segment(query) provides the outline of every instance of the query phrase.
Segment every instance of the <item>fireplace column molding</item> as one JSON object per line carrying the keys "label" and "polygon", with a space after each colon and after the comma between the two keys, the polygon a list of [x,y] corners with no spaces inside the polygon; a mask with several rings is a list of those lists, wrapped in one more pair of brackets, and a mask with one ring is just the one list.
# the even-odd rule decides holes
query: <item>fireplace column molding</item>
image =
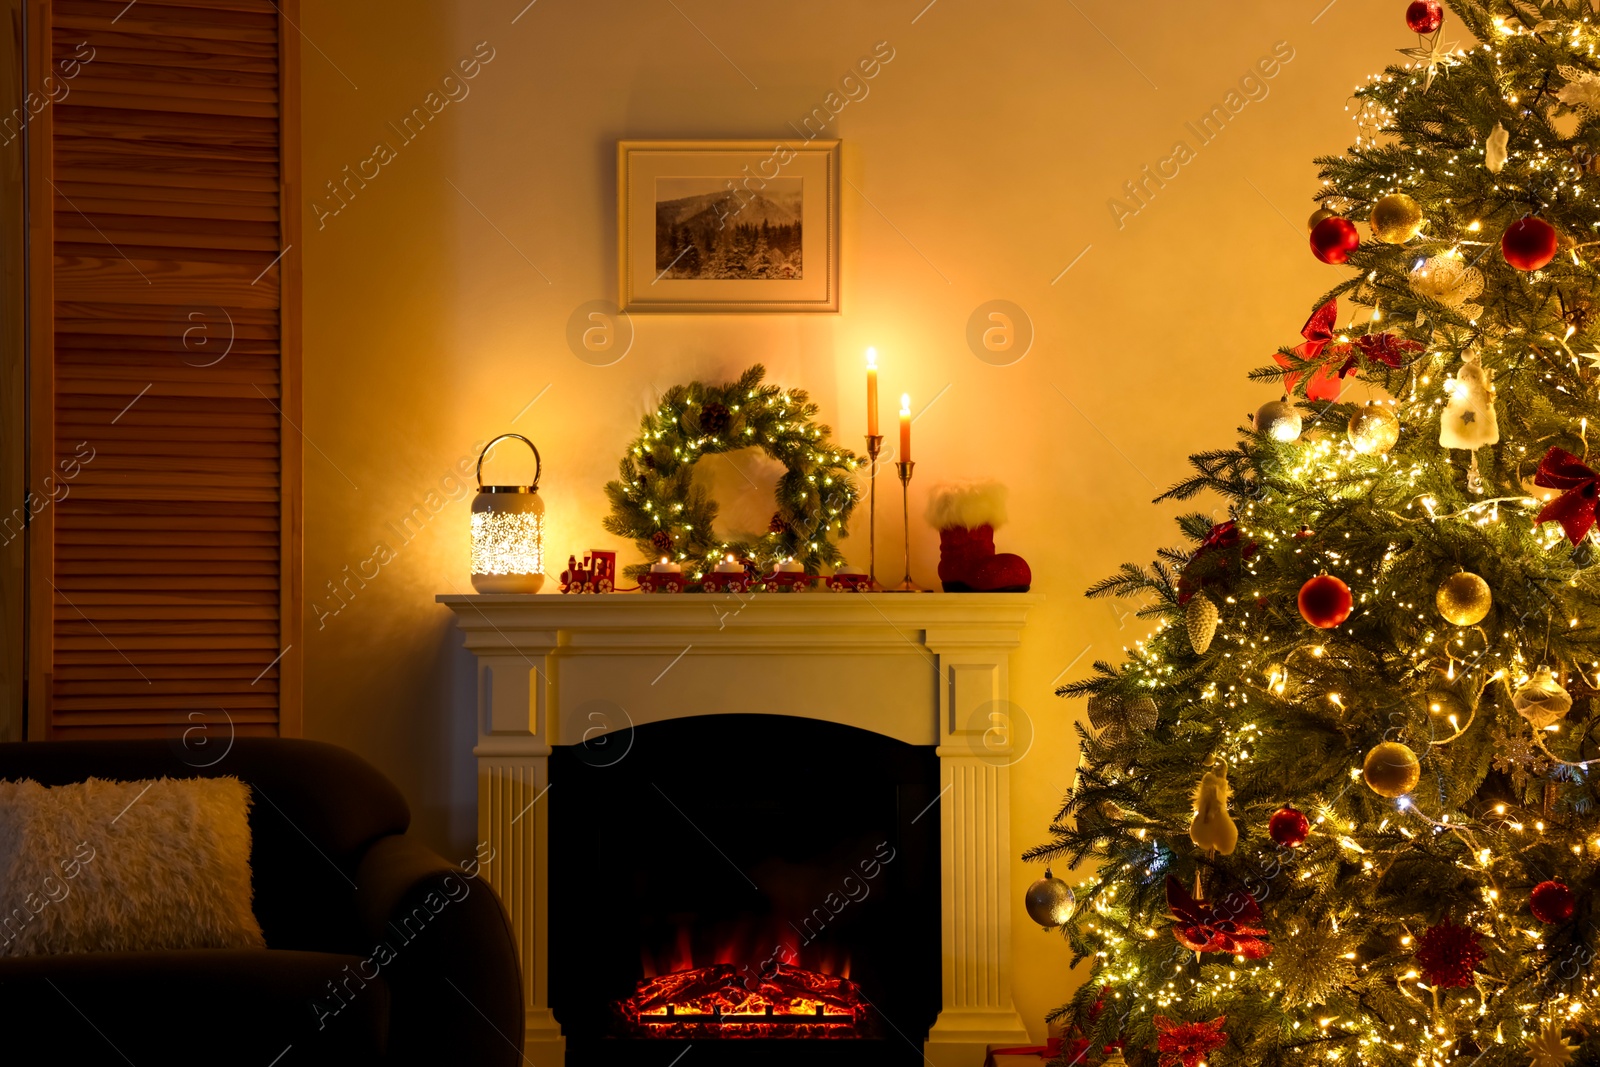
{"label": "fireplace column molding", "polygon": [[477,822],[479,839],[493,849],[493,858],[483,869],[508,911],[521,965],[526,1029],[526,1054],[539,1064],[564,1062],[565,1040],[549,1006],[548,969],[548,808],[540,802],[549,785],[548,709],[551,705],[549,658],[557,645],[556,633],[519,633],[515,654],[480,655],[478,665],[479,703],[477,757]]}
{"label": "fireplace column molding", "polygon": [[999,645],[991,631],[928,629],[924,641],[939,665],[939,755],[941,784],[942,974],[943,1007],[923,1050],[932,1067],[955,1067],[984,1061],[987,1046],[1032,1044],[1012,997],[1010,794],[1010,763],[1026,753],[1015,750],[1016,723],[1009,700],[1009,651],[1017,641]]}
{"label": "fireplace column molding", "polygon": [[1027,753],[1009,702],[1009,652],[1019,644],[1026,612],[1043,598],[1024,594],[809,594],[744,597],[495,595],[443,595],[477,660],[478,831],[494,855],[482,869],[508,909],[522,965],[528,1058],[542,1066],[564,1062],[565,1040],[549,1006],[548,942],[548,767],[552,744],[577,744],[595,733],[691,715],[760,712],[822,719],[857,726],[914,744],[935,745],[940,760],[942,1008],[923,1048],[930,1067],[982,1067],[987,1045],[1031,1043],[1012,999],[1010,765]]}

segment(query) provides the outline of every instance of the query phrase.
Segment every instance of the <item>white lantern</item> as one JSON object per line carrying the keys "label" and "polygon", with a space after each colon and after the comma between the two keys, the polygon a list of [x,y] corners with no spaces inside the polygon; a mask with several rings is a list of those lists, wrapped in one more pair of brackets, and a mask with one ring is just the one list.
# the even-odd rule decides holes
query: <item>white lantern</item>
{"label": "white lantern", "polygon": [[[538,450],[528,439],[517,434],[502,434],[489,442],[480,455],[477,466],[478,491],[471,508],[471,528],[472,584],[479,593],[537,593],[543,585],[543,529],[545,506],[537,491],[542,465]],[[530,485],[483,485],[481,469],[484,457],[499,442],[508,439],[523,441],[533,453],[537,469]]]}

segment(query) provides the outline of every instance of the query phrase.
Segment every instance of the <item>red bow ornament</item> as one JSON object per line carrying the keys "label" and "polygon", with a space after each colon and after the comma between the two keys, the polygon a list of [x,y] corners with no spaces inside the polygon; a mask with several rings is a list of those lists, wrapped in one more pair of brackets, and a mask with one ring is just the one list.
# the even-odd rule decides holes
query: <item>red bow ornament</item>
{"label": "red bow ornament", "polygon": [[[1337,297],[1327,302],[1309,317],[1301,331],[1304,341],[1294,349],[1294,360],[1280,351],[1273,357],[1279,365],[1291,371],[1283,377],[1286,392],[1293,393],[1297,383],[1309,371],[1305,394],[1308,399],[1336,401],[1342,390],[1342,373],[1336,370],[1331,361],[1319,363],[1319,358],[1328,344],[1334,340],[1333,327],[1337,312]],[[1342,352],[1343,348],[1336,348],[1335,352]]]}
{"label": "red bow ornament", "polygon": [[1266,938],[1268,930],[1256,925],[1262,916],[1258,902],[1248,892],[1238,891],[1216,902],[1196,901],[1178,880],[1169,875],[1166,881],[1166,898],[1174,918],[1173,935],[1182,946],[1197,953],[1220,952],[1255,960],[1269,956],[1274,948]]}
{"label": "red bow ornament", "polygon": [[1541,460],[1534,481],[1537,486],[1564,490],[1563,494],[1546,504],[1537,517],[1537,522],[1558,521],[1572,545],[1579,544],[1595,524],[1597,498],[1600,494],[1600,477],[1574,455],[1558,447],[1551,447]]}
{"label": "red bow ornament", "polygon": [[1180,1023],[1157,1014],[1152,1020],[1158,1032],[1159,1067],[1199,1067],[1209,1053],[1226,1044],[1229,1036],[1220,1029],[1227,1016],[1220,1016],[1208,1022]]}

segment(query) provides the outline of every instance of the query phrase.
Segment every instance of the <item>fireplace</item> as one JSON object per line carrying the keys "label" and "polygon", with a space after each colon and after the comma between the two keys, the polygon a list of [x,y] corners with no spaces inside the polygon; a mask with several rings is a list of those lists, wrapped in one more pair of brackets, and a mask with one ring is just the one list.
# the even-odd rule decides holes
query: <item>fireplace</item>
{"label": "fireplace", "polygon": [[[718,1039],[696,1037],[681,1067],[713,1054],[752,1064],[807,1048],[815,1063],[918,1045],[928,1067],[982,1067],[987,1047],[1032,1044],[1011,996],[1012,902],[1010,766],[1027,751],[1010,729],[1009,662],[1036,594],[573,595],[442,595],[477,662],[476,733],[479,835],[496,857],[483,872],[506,905],[521,960],[528,1060],[543,1067],[585,1063],[578,1050],[633,1049],[636,1063],[669,1065],[687,1041],[673,1035],[717,1029]],[[918,919],[914,937],[889,914],[868,923],[842,886],[883,841],[896,850],[864,905],[880,908],[890,894]],[[711,848],[674,806],[687,802],[718,847],[751,868],[752,885],[726,866],[727,880],[713,883],[703,856],[688,866],[705,880],[663,884],[655,872],[683,864],[686,850]],[[605,817],[586,821],[591,841],[576,840],[567,816],[586,779]],[[924,1017],[923,978],[939,987],[932,1027],[913,1021],[905,1034],[871,1035],[862,1027]],[[796,912],[813,916],[794,957],[774,952]],[[937,803],[921,817],[909,797],[927,795],[930,752],[937,763]],[[696,733],[728,757],[720,764],[681,739]],[[839,888],[798,876],[800,869],[837,875]],[[804,1025],[814,1039],[772,1037],[779,1028]],[[836,893],[823,928],[814,894]],[[894,952],[931,954],[904,968]],[[625,803],[608,795],[610,782],[632,791]],[[846,776],[835,764],[872,772]],[[711,766],[723,783],[693,770]],[[677,749],[680,761],[652,755]]]}
{"label": "fireplace", "polygon": [[921,1064],[923,1042],[940,1009],[939,764],[935,750],[837,723],[786,716],[737,714],[689,717],[637,726],[554,749],[550,758],[550,1004],[567,1037],[567,1062],[574,1066],[668,1062],[692,1042],[695,1063]]}

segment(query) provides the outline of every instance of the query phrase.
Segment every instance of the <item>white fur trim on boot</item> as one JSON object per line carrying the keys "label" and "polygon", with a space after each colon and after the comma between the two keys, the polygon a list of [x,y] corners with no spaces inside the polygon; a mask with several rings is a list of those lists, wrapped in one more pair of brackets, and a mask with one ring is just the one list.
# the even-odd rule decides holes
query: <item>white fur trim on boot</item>
{"label": "white fur trim on boot", "polygon": [[965,483],[936,485],[930,492],[926,514],[927,521],[934,527],[941,530],[959,527],[971,529],[986,525],[997,528],[1007,520],[1006,504],[1008,489],[996,480]]}

